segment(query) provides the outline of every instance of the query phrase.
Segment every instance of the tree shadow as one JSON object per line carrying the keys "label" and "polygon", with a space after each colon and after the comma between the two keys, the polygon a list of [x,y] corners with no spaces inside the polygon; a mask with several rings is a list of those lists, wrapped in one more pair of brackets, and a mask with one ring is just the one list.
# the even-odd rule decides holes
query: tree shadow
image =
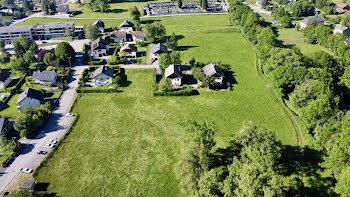
{"label": "tree shadow", "polygon": [[125,69],[123,68],[121,68],[120,73],[121,81],[119,87],[127,87],[133,82],[129,81],[128,82],[127,75],[125,73]]}
{"label": "tree shadow", "polygon": [[149,19],[147,20],[143,20],[142,19],[141,24],[150,24],[155,22],[159,22],[160,20]]}
{"label": "tree shadow", "polygon": [[191,48],[195,48],[199,46],[178,46],[177,45],[176,50],[180,51],[184,51],[190,49]]}
{"label": "tree shadow", "polygon": [[108,9],[106,13],[121,13],[129,11],[126,9]]}
{"label": "tree shadow", "polygon": [[234,71],[227,71],[223,74],[225,74],[225,81],[231,84],[238,84],[238,83],[235,77],[236,76]]}
{"label": "tree shadow", "polygon": [[[183,35],[175,35],[177,40],[181,40],[182,39],[186,37]],[[164,35],[164,40],[166,40],[170,39],[171,36],[169,35],[165,36]]]}

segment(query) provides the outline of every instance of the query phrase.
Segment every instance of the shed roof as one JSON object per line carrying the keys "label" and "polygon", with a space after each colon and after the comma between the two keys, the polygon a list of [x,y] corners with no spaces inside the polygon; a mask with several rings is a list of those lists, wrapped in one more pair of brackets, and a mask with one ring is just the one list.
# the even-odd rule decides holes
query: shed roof
{"label": "shed roof", "polygon": [[98,27],[103,27],[104,29],[105,25],[103,21],[102,23],[102,21],[98,19],[97,21],[92,24],[95,25]]}
{"label": "shed roof", "polygon": [[34,99],[41,101],[45,100],[44,99],[44,98],[41,91],[29,88],[27,89],[20,94],[18,98],[17,103],[18,104],[23,100],[28,97]]}
{"label": "shed roof", "polygon": [[113,34],[114,37],[121,38],[126,38],[127,34],[126,32],[122,31],[114,31]]}
{"label": "shed roof", "polygon": [[165,77],[168,78],[172,78],[181,77],[182,79],[182,74],[180,70],[180,67],[173,64],[169,66],[165,69]]}
{"label": "shed roof", "polygon": [[132,31],[131,34],[136,37],[145,37],[145,35],[144,31]]}
{"label": "shed roof", "polygon": [[127,44],[123,46],[120,48],[120,51],[123,51],[128,49],[134,52],[137,52],[137,47],[135,45],[131,44]]}
{"label": "shed roof", "polygon": [[122,22],[119,27],[134,27],[134,24],[131,22],[127,20],[123,22]]}

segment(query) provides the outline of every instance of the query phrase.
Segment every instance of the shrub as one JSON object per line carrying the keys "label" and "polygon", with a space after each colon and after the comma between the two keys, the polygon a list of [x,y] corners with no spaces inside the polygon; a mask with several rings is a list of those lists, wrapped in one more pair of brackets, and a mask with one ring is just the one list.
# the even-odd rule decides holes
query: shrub
{"label": "shrub", "polygon": [[101,60],[91,61],[87,63],[90,65],[102,65],[104,63],[104,59],[99,59]]}

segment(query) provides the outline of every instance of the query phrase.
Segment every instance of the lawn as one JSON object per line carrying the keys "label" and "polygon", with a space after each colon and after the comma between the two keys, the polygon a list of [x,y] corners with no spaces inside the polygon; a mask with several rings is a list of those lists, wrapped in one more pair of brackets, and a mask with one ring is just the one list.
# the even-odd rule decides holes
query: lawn
{"label": "lawn", "polygon": [[174,31],[178,35],[183,37],[179,42],[182,58],[186,62],[193,57],[202,62],[219,61],[231,65],[237,83],[232,91],[213,91],[201,90],[199,96],[183,97],[151,97],[152,70],[142,69],[128,69],[126,73],[130,82],[129,86],[122,88],[123,92],[106,94],[80,94],[72,112],[80,114],[79,120],[70,133],[62,142],[58,149],[39,171],[35,178],[37,182],[48,183],[48,193],[54,193],[58,196],[182,196],[179,189],[177,178],[173,169],[186,140],[186,134],[181,122],[188,120],[206,121],[214,124],[217,129],[216,138],[219,147],[225,147],[231,139],[232,135],[237,132],[245,121],[252,121],[276,131],[277,138],[281,140],[283,144],[297,145],[297,138],[291,122],[275,100],[263,80],[258,76],[255,65],[256,61],[254,53],[250,46],[230,24],[225,15],[206,15],[204,16],[183,16],[156,18],[151,20],[160,20],[166,26],[168,34]]}
{"label": "lawn", "polygon": [[316,44],[311,44],[303,42],[301,43],[288,43],[288,45],[293,46],[295,46],[299,48],[303,54],[310,57],[315,53],[319,51],[323,51],[328,53],[334,56],[334,53],[329,50],[323,46]]}
{"label": "lawn", "polygon": [[296,30],[296,28],[277,28],[276,31],[277,31],[277,35],[278,35],[277,39],[282,41],[283,40],[299,39],[303,39],[304,37],[302,32]]}
{"label": "lawn", "polygon": [[0,112],[0,116],[3,117],[11,117],[15,116],[18,112],[17,111],[17,102],[19,94],[16,94],[12,96],[12,97],[7,104],[4,105],[0,110],[1,110]]}

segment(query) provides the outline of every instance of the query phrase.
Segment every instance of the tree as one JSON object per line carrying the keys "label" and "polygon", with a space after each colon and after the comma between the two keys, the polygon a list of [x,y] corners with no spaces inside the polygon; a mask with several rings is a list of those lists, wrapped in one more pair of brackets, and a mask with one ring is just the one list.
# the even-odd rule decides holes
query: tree
{"label": "tree", "polygon": [[190,63],[191,67],[194,67],[195,66],[195,62],[196,62],[195,58],[192,58],[189,62],[189,65]]}
{"label": "tree", "polygon": [[108,0],[91,0],[89,4],[87,5],[91,8],[90,9],[96,12],[97,11],[103,12],[107,12],[110,7],[109,3],[108,5]]}
{"label": "tree", "polygon": [[173,32],[169,39],[168,38],[166,43],[167,47],[173,50],[175,50],[178,44],[176,36],[174,32]]}
{"label": "tree", "polygon": [[33,6],[35,5],[31,2],[33,1],[23,0],[22,1],[23,8],[25,12],[30,12],[34,10]]}
{"label": "tree", "polygon": [[160,91],[167,92],[171,90],[172,90],[172,84],[170,80],[170,79],[163,77],[160,82],[159,81],[158,87]]}
{"label": "tree", "polygon": [[178,8],[180,8],[181,10],[182,6],[182,0],[177,0],[177,4]]}
{"label": "tree", "polygon": [[202,174],[199,181],[198,182],[198,196],[207,197],[217,197],[221,196],[221,192],[220,190],[222,187],[222,183],[220,177],[221,174],[214,170],[209,170],[211,171],[207,171]]}
{"label": "tree", "polygon": [[204,10],[207,10],[208,6],[208,0],[202,0],[201,8]]}
{"label": "tree", "polygon": [[30,138],[32,135],[34,131],[33,126],[33,120],[31,116],[28,114],[22,113],[15,119],[14,129],[19,132],[21,137],[23,137]]}
{"label": "tree", "polygon": [[159,58],[159,67],[164,70],[165,69],[171,64],[171,58],[169,54],[167,53],[163,53]]}
{"label": "tree", "polygon": [[43,62],[48,66],[58,67],[59,65],[59,60],[56,58],[54,53],[48,52],[50,53],[46,53],[43,59]]}
{"label": "tree", "polygon": [[24,54],[28,51],[36,52],[38,49],[38,47],[34,40],[28,40],[21,35],[16,39],[12,40],[12,42],[16,56],[19,57],[23,56],[23,54]]}
{"label": "tree", "polygon": [[99,34],[98,27],[94,25],[90,24],[88,24],[84,26],[85,37],[90,40],[92,41],[98,38]]}
{"label": "tree", "polygon": [[3,40],[0,40],[0,52],[5,52],[6,51],[5,48],[5,44]]}
{"label": "tree", "polygon": [[49,3],[49,8],[52,13],[55,13],[56,11],[56,5],[55,1],[53,1]]}
{"label": "tree", "polygon": [[341,197],[349,197],[350,195],[350,166],[349,166],[342,170],[342,171],[339,179],[335,187],[335,192],[339,194],[340,194]]}
{"label": "tree", "polygon": [[14,4],[14,0],[0,0],[0,6],[6,7],[4,6],[8,5],[13,5]]}
{"label": "tree", "polygon": [[159,41],[159,40],[163,39],[163,38],[166,34],[166,30],[164,26],[159,22],[154,22],[156,23],[148,24],[146,26],[146,39],[150,41],[151,42]]}
{"label": "tree", "polygon": [[61,61],[65,62],[70,63],[74,60],[75,56],[75,51],[72,47],[68,42],[60,42],[62,43],[58,43],[57,47],[55,49],[55,56],[61,60]]}
{"label": "tree", "polygon": [[137,7],[135,6],[129,9],[130,16],[135,24],[138,26],[140,25],[140,18],[141,14]]}
{"label": "tree", "polygon": [[280,19],[282,26],[288,28],[292,26],[291,19],[289,16],[286,15],[284,16]]}
{"label": "tree", "polygon": [[343,14],[342,16],[341,25],[346,27],[346,25],[347,27],[350,22],[350,13],[346,12],[348,13]]}
{"label": "tree", "polygon": [[0,55],[0,63],[3,64],[7,64],[10,60],[10,56],[6,53],[4,53]]}
{"label": "tree", "polygon": [[264,68],[264,71],[268,73],[272,71],[281,66],[285,66],[294,67],[303,66],[304,64],[303,60],[302,55],[297,53],[293,50],[292,49],[278,48],[272,48],[274,49],[270,50],[270,58],[268,59],[266,64]]}
{"label": "tree", "polygon": [[70,30],[66,30],[64,34],[65,37],[71,37],[72,36],[72,32]]}
{"label": "tree", "polygon": [[181,60],[181,56],[180,52],[176,51],[174,51],[170,54],[171,64],[179,65],[183,62]]}
{"label": "tree", "polygon": [[27,74],[28,74],[30,70],[29,67],[30,65],[21,57],[16,58],[14,55],[13,58],[10,58],[10,62],[11,68],[22,73]]}
{"label": "tree", "polygon": [[47,4],[45,0],[41,0],[41,9],[45,16],[46,15],[48,14],[48,8]]}

